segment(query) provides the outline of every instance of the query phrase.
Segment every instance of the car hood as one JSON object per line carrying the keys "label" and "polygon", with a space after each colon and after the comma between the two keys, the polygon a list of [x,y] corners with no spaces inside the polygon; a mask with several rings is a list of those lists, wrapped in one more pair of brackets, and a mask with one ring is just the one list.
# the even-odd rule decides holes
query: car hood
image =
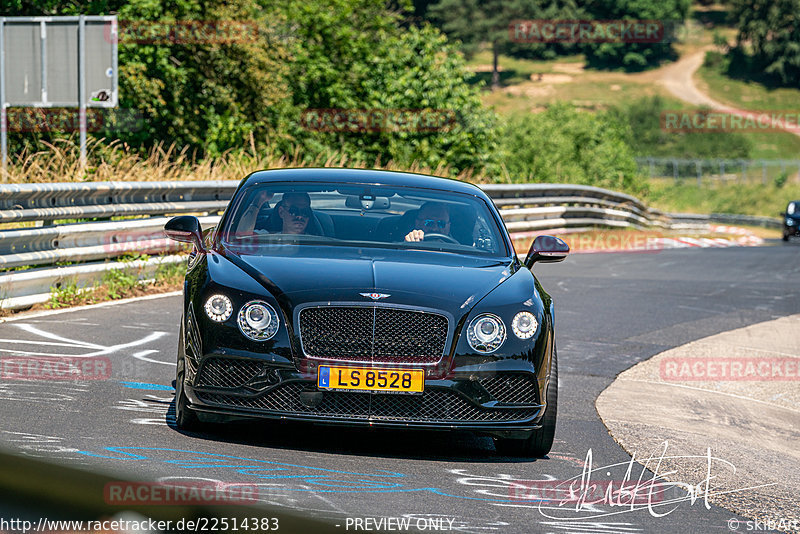
{"label": "car hood", "polygon": [[360,293],[378,293],[389,295],[378,302],[432,308],[449,311],[455,316],[462,315],[513,273],[513,264],[510,258],[485,258],[449,253],[412,250],[370,249],[349,249],[342,247],[312,247],[304,246],[275,251],[271,254],[247,255],[228,252],[225,257],[257,281],[289,308],[308,303],[333,302],[373,302],[371,298]]}

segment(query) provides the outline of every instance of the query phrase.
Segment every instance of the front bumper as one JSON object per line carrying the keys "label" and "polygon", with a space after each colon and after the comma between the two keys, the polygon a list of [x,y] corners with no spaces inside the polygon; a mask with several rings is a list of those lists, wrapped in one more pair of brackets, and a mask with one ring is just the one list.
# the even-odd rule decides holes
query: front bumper
{"label": "front bumper", "polygon": [[317,389],[315,378],[286,365],[280,365],[260,359],[238,358],[209,355],[203,359],[199,369],[190,378],[185,389],[192,408],[203,420],[220,421],[244,418],[262,418],[369,427],[397,427],[446,430],[463,429],[500,437],[525,437],[539,427],[544,407],[540,401],[536,375],[531,371],[523,372],[517,362],[510,361],[507,366],[495,363],[485,368],[477,365],[456,372],[444,379],[426,380],[423,394],[390,394],[386,393],[325,391]]}

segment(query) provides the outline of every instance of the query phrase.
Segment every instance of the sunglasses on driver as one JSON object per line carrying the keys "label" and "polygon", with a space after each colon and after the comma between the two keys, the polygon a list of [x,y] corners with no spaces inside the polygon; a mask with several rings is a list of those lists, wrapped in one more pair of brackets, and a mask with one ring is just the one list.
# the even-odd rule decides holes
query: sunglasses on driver
{"label": "sunglasses on driver", "polygon": [[296,206],[290,206],[285,208],[291,216],[295,217],[310,218],[312,214],[311,208],[303,208]]}
{"label": "sunglasses on driver", "polygon": [[428,228],[438,227],[439,229],[443,229],[449,224],[449,220],[437,219],[426,219],[423,221],[423,225]]}

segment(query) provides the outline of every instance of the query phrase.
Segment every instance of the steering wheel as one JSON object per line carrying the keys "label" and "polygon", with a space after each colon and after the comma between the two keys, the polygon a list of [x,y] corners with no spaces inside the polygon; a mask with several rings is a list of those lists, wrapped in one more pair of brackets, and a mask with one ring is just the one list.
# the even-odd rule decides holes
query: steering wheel
{"label": "steering wheel", "polygon": [[424,233],[423,241],[433,240],[437,240],[446,242],[454,244],[461,244],[457,240],[450,236],[445,234],[437,233]]}

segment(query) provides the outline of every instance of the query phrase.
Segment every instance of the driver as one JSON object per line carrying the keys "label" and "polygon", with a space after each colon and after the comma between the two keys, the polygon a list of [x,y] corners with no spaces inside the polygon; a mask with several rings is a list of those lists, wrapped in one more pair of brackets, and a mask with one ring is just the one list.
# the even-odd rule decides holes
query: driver
{"label": "driver", "polygon": [[415,226],[405,237],[405,241],[410,242],[417,242],[423,240],[426,233],[433,234],[437,234],[450,235],[450,217],[448,209],[444,204],[433,202],[427,202],[420,207],[415,222]]}
{"label": "driver", "polygon": [[307,229],[313,212],[310,207],[310,196],[304,192],[286,192],[277,207],[277,213],[281,220],[281,233],[288,234],[302,234],[307,233]]}
{"label": "driver", "polygon": [[309,224],[313,213],[310,207],[310,196],[304,192],[290,192],[284,193],[281,201],[277,203],[274,210],[270,210],[269,202],[273,196],[271,192],[259,190],[253,202],[242,215],[239,225],[239,231],[245,234],[251,234],[256,231],[268,231],[273,233],[296,234],[303,234],[310,233]]}

